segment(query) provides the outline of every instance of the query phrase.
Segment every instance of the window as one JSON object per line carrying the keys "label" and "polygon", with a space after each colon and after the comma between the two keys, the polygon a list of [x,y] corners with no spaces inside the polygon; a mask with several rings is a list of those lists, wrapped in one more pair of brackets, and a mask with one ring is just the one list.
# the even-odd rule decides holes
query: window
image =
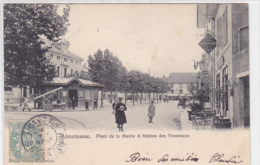
{"label": "window", "polygon": [[73,63],[73,60],[71,60],[71,63]]}
{"label": "window", "polygon": [[216,77],[216,87],[217,91],[216,96],[216,106],[219,110],[220,106],[220,98],[221,100],[220,95],[220,91],[221,93],[220,88],[220,75],[219,73]]}
{"label": "window", "polygon": [[29,89],[29,94],[33,94],[33,88],[31,86]]}
{"label": "window", "polygon": [[183,88],[183,84],[180,84],[180,88]]}
{"label": "window", "polygon": [[171,92],[174,93],[174,89],[173,88]]}
{"label": "window", "polygon": [[238,39],[239,47],[239,51],[240,51],[244,49],[249,47],[249,26],[244,26],[246,27],[239,28],[239,32],[238,35],[239,35]]}
{"label": "window", "polygon": [[86,90],[85,91],[85,98],[86,100],[90,100],[90,89]]}
{"label": "window", "polygon": [[228,40],[228,23],[227,10],[227,6],[223,14],[223,27],[222,25],[223,33],[222,38],[223,42],[223,46],[225,46],[227,44]]}
{"label": "window", "polygon": [[57,68],[57,76],[59,76],[60,67],[58,65]]}
{"label": "window", "polygon": [[183,89],[180,89],[180,93],[183,93]]}
{"label": "window", "polygon": [[[224,91],[222,92],[224,92],[223,103],[223,109],[227,111],[228,111],[228,68],[227,66],[223,69],[222,73],[223,72],[222,82]],[[226,117],[226,114],[225,115]]]}
{"label": "window", "polygon": [[66,97],[67,95],[67,91],[63,91],[62,93],[63,97]]}
{"label": "window", "polygon": [[79,91],[79,97],[83,97],[83,91]]}
{"label": "window", "polygon": [[67,58],[64,58],[64,62],[67,62]]}
{"label": "window", "polygon": [[64,68],[64,77],[68,76],[67,75],[67,68]]}
{"label": "window", "polygon": [[174,84],[171,84],[171,87],[174,87]]}
{"label": "window", "polygon": [[71,69],[71,76],[73,73],[73,69]]}
{"label": "window", "polygon": [[217,18],[217,44],[216,42],[217,48],[217,56],[219,54],[219,50],[222,46],[222,17],[218,17],[220,18]]}
{"label": "window", "polygon": [[53,54],[50,54],[50,58],[53,58]]}
{"label": "window", "polygon": [[76,61],[76,65],[78,65],[78,61]]}
{"label": "window", "polygon": [[57,60],[60,60],[60,56],[57,56]]}
{"label": "window", "polygon": [[4,86],[4,91],[7,92],[12,92],[12,87],[8,86]]}

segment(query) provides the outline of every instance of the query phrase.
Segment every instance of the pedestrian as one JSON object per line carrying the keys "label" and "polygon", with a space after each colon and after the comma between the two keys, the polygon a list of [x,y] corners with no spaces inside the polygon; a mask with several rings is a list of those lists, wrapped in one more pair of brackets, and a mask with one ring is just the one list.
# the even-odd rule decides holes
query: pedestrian
{"label": "pedestrian", "polygon": [[24,103],[23,110],[22,111],[24,111],[26,109],[28,109],[30,112],[31,110],[28,105],[30,102],[29,97],[26,97]]}
{"label": "pedestrian", "polygon": [[[115,99],[114,102],[112,105],[113,112],[111,113],[115,115],[115,121],[116,119],[116,112],[115,108],[117,104],[117,101]],[[117,128],[119,128],[119,124],[117,124]]]}
{"label": "pedestrian", "polygon": [[76,101],[74,97],[72,99],[72,109],[75,110],[75,107]]}
{"label": "pedestrian", "polygon": [[87,112],[89,109],[89,104],[87,100],[85,102],[85,106]]}
{"label": "pedestrian", "polygon": [[118,102],[115,107],[116,113],[116,123],[118,124],[119,132],[122,131],[120,132],[124,132],[123,127],[124,124],[127,123],[125,113],[124,111],[128,110],[127,109],[124,103],[122,103],[122,97],[119,97],[118,100]]}
{"label": "pedestrian", "polygon": [[97,102],[98,100],[96,95],[94,98],[94,105],[93,110],[96,109],[97,109]]}
{"label": "pedestrian", "polygon": [[148,111],[148,115],[147,115],[149,118],[149,122],[147,123],[153,123],[153,121],[152,120],[155,115],[155,106],[153,105],[154,101],[151,101],[151,105],[149,105]]}
{"label": "pedestrian", "polygon": [[68,111],[71,111],[72,103],[71,99],[69,97],[67,103],[68,107]]}
{"label": "pedestrian", "polygon": [[168,96],[166,100],[167,102],[167,104],[169,100]]}
{"label": "pedestrian", "polygon": [[117,101],[115,99],[114,102],[112,105],[112,109],[114,110],[117,103]]}

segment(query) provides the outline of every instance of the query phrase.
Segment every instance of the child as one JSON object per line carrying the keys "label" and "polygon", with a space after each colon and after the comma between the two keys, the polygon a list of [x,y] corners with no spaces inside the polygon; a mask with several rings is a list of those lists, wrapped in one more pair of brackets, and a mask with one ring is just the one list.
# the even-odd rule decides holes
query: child
{"label": "child", "polygon": [[152,120],[155,115],[155,106],[152,104],[155,102],[151,101],[151,104],[148,109],[148,115],[147,115],[149,118],[149,122],[147,123],[153,123]]}

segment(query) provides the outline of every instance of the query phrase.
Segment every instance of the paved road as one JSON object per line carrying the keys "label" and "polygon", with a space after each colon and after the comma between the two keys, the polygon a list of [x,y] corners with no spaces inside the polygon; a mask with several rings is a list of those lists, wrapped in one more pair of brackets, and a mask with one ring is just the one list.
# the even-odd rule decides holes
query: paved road
{"label": "paved road", "polygon": [[[115,122],[115,117],[112,113],[112,109],[108,105],[107,108],[87,111],[83,110],[79,110],[70,112],[59,112],[61,111],[51,112],[36,111],[30,112],[5,112],[5,122],[7,122],[11,119],[20,119],[25,121],[34,116],[40,114],[48,114],[52,115],[56,117],[65,124],[67,129],[83,129],[91,131],[107,131],[116,132],[117,130]],[[124,126],[125,131],[130,132],[138,130],[156,130],[161,131],[170,130],[168,131],[177,130],[181,130],[180,120],[180,116],[183,109],[181,108],[177,108],[177,102],[173,101],[168,102],[170,103],[163,103],[163,102],[155,104],[156,108],[156,114],[153,120],[154,124],[148,123],[148,115],[147,117],[148,109],[148,104],[141,105],[137,104],[135,106],[129,105],[126,112],[127,122]]]}

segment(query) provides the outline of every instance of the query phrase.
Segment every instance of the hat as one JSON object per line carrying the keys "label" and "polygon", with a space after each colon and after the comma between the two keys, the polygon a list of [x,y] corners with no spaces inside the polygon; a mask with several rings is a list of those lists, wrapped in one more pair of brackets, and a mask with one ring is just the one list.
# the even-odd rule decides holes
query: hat
{"label": "hat", "polygon": [[118,100],[123,100],[122,97],[119,97]]}

